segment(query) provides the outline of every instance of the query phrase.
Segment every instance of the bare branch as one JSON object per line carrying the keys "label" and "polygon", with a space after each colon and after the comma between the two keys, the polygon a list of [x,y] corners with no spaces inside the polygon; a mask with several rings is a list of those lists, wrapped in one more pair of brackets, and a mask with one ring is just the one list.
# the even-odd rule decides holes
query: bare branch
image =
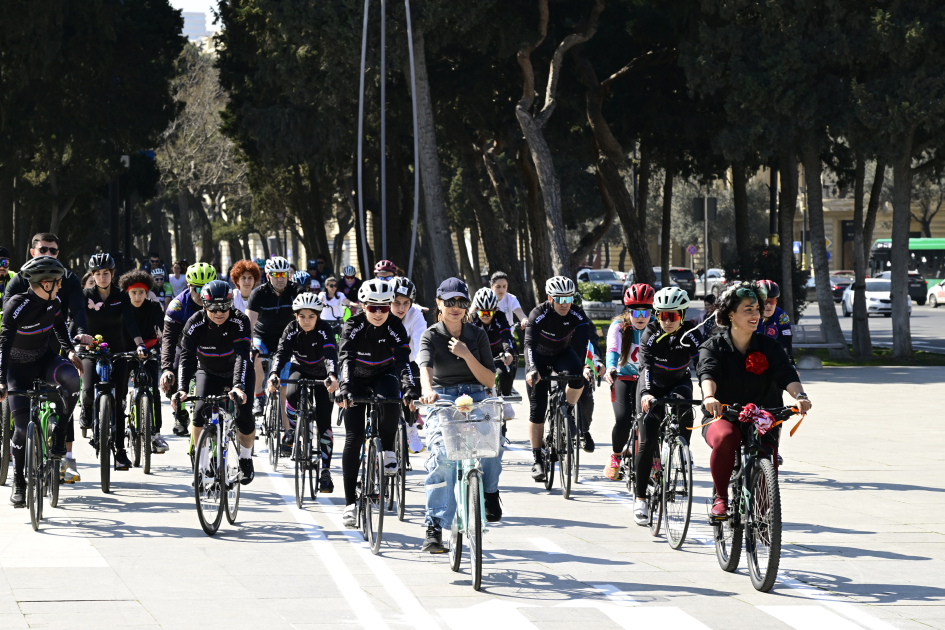
{"label": "bare branch", "polygon": [[649,51],[635,58],[622,68],[603,81],[601,85],[605,90],[613,83],[631,74],[652,66],[669,62],[676,57],[677,52],[676,48]]}

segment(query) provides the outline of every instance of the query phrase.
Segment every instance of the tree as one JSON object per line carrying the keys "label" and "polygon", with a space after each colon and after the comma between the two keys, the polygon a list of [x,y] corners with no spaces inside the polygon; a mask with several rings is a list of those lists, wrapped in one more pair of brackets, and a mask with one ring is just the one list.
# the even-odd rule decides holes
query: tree
{"label": "tree", "polygon": [[913,200],[919,204],[919,215],[914,212],[910,212],[912,219],[920,224],[923,238],[931,238],[931,223],[942,207],[945,200],[945,179],[940,172],[927,170],[920,173],[914,182],[913,195]]}

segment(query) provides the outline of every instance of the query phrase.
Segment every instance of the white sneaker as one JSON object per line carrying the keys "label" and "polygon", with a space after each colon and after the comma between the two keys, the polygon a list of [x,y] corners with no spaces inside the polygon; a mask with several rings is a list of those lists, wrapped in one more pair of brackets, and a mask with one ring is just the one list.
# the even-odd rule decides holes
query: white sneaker
{"label": "white sneaker", "polygon": [[506,420],[515,418],[515,413],[511,403],[503,403],[504,411],[504,416]]}
{"label": "white sneaker", "polygon": [[384,470],[385,474],[390,475],[396,474],[399,470],[399,468],[395,452],[391,451],[384,451]]}
{"label": "white sneaker", "polygon": [[419,435],[419,432],[415,424],[413,427],[408,425],[406,432],[407,434],[408,448],[410,452],[416,454],[424,451],[424,445],[422,440]]}
{"label": "white sneaker", "polygon": [[646,526],[649,524],[649,518],[646,500],[641,499],[634,500],[634,518],[637,525]]}
{"label": "white sneaker", "polygon": [[357,529],[357,503],[353,503],[346,506],[342,516],[342,522],[345,527],[349,529]]}

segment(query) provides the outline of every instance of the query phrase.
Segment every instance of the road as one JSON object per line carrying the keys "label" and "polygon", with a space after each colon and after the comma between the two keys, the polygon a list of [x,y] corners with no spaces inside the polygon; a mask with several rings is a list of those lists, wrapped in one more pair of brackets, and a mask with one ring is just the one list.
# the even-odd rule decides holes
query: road
{"label": "road", "polygon": [[[634,524],[625,486],[602,477],[613,417],[607,392],[599,390],[593,432],[598,452],[584,457],[584,481],[567,501],[530,480],[524,404],[517,405],[502,477],[504,519],[485,534],[486,563],[482,592],[472,591],[467,567],[453,574],[444,555],[421,555],[424,454],[413,456],[406,523],[387,518],[381,555],[373,557],[358,533],[341,527],[340,470],[335,466],[338,491],[296,510],[288,468],[270,471],[263,453],[256,457],[257,479],[244,489],[237,525],[223,524],[217,537],[205,536],[196,518],[184,438],[170,438],[171,452],[156,458],[153,476],[139,470],[112,473],[112,494],[102,494],[89,445],[76,443],[83,482],[62,489],[60,508],[49,509],[39,532],[32,532],[27,511],[0,506],[0,628],[264,628],[401,630],[637,628],[816,630],[945,628],[945,436],[938,403],[945,394],[945,368],[829,368],[802,375],[815,408],[793,438],[784,437],[781,482],[785,531],[779,584],[768,595],[752,589],[744,562],[734,575],[719,570],[705,514],[711,484],[707,468],[709,450],[700,436],[693,440],[697,492],[689,538],[679,552]],[[887,411],[908,409],[909,425]]]}
{"label": "road", "polygon": [[[940,353],[945,353],[945,308],[933,308],[928,305],[920,306],[913,302],[910,324],[914,349]],[[893,342],[892,329],[892,319],[884,316],[870,316],[869,321],[871,339],[875,345],[891,347]],[[808,304],[799,324],[816,324],[821,322],[820,311],[817,304]],[[836,304],[836,311],[848,342],[852,340],[852,317],[843,317],[839,304]]]}

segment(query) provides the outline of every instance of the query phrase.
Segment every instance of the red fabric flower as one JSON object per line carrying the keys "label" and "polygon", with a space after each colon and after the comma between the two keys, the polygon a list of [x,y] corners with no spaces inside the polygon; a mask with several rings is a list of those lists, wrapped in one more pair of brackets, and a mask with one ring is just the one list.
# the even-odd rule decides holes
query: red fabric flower
{"label": "red fabric flower", "polygon": [[739,415],[739,421],[745,423],[754,423],[760,436],[763,435],[775,426],[775,418],[767,411],[758,408],[755,404],[749,403],[742,410]]}
{"label": "red fabric flower", "polygon": [[757,375],[760,375],[766,371],[768,367],[767,357],[762,352],[756,351],[751,353],[747,356],[745,366],[747,371]]}

